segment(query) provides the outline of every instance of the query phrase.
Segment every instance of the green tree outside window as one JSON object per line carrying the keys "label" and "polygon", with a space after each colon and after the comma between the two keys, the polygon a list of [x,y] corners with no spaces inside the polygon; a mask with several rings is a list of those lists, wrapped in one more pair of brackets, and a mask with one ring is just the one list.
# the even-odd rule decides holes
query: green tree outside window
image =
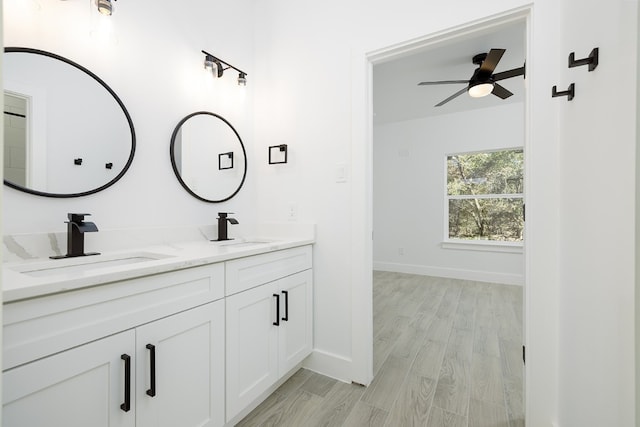
{"label": "green tree outside window", "polygon": [[521,242],[523,238],[524,216],[523,203],[524,158],[522,149],[507,150],[451,155],[447,157],[448,238],[452,239]]}

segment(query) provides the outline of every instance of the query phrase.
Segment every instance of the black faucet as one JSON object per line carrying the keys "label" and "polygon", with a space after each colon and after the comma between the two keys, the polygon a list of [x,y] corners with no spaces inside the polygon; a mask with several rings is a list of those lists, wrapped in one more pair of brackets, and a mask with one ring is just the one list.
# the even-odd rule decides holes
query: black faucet
{"label": "black faucet", "polygon": [[240,224],[235,218],[234,219],[227,216],[234,213],[228,212],[230,213],[219,212],[218,215],[219,215],[217,219],[218,223],[218,238],[214,241],[219,241],[234,240],[229,238],[228,239],[227,226],[227,222],[233,224]]}
{"label": "black faucet", "polygon": [[84,253],[84,232],[97,232],[98,230],[97,226],[92,222],[85,222],[83,217],[91,215],[86,213],[68,213],[67,230],[67,255],[51,256],[50,259],[56,259],[95,255],[100,255],[96,252]]}

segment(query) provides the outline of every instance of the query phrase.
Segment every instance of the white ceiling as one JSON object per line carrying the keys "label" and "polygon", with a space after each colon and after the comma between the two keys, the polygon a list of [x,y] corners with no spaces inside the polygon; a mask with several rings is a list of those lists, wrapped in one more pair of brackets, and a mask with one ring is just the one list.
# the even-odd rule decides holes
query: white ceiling
{"label": "white ceiling", "polygon": [[525,59],[525,22],[518,22],[484,33],[475,33],[471,37],[461,38],[439,44],[394,60],[374,65],[373,70],[373,96],[374,124],[381,124],[501,105],[512,102],[522,102],[524,98],[524,85],[522,76],[500,81],[501,85],[515,94],[504,100],[492,95],[482,98],[471,98],[465,93],[441,107],[433,106],[463,88],[465,84],[456,84],[417,86],[422,81],[457,80],[468,80],[477,66],[472,63],[472,57],[479,53],[487,52],[492,48],[507,49],[494,72],[500,72],[523,66]]}

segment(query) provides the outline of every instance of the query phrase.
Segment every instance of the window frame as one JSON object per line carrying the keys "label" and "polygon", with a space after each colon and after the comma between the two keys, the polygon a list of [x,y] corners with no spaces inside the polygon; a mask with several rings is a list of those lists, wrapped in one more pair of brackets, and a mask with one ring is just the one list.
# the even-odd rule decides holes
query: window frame
{"label": "window frame", "polygon": [[[498,194],[462,195],[448,195],[448,158],[452,156],[461,155],[468,155],[506,151],[514,151],[518,150],[522,151],[524,157],[524,147],[520,146],[468,151],[464,151],[445,153],[443,173],[444,177],[444,207],[443,228],[444,236],[440,246],[444,249],[471,250],[496,252],[511,253],[523,253],[524,241],[524,232],[522,241],[474,240],[458,239],[449,237],[449,200],[477,199],[522,199],[523,206],[525,206],[524,184],[522,193]],[[523,180],[525,175],[523,161]]]}

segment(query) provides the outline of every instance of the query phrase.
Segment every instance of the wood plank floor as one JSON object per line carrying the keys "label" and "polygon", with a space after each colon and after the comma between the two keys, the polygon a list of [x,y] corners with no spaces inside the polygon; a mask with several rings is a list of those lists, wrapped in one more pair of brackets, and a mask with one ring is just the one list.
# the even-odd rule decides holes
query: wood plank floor
{"label": "wood plank floor", "polygon": [[367,388],[334,380],[304,369],[299,371],[237,425],[241,426],[344,427],[367,426],[492,427],[523,427],[522,296],[522,287],[386,272],[374,272],[373,296],[374,322],[374,381]]}

